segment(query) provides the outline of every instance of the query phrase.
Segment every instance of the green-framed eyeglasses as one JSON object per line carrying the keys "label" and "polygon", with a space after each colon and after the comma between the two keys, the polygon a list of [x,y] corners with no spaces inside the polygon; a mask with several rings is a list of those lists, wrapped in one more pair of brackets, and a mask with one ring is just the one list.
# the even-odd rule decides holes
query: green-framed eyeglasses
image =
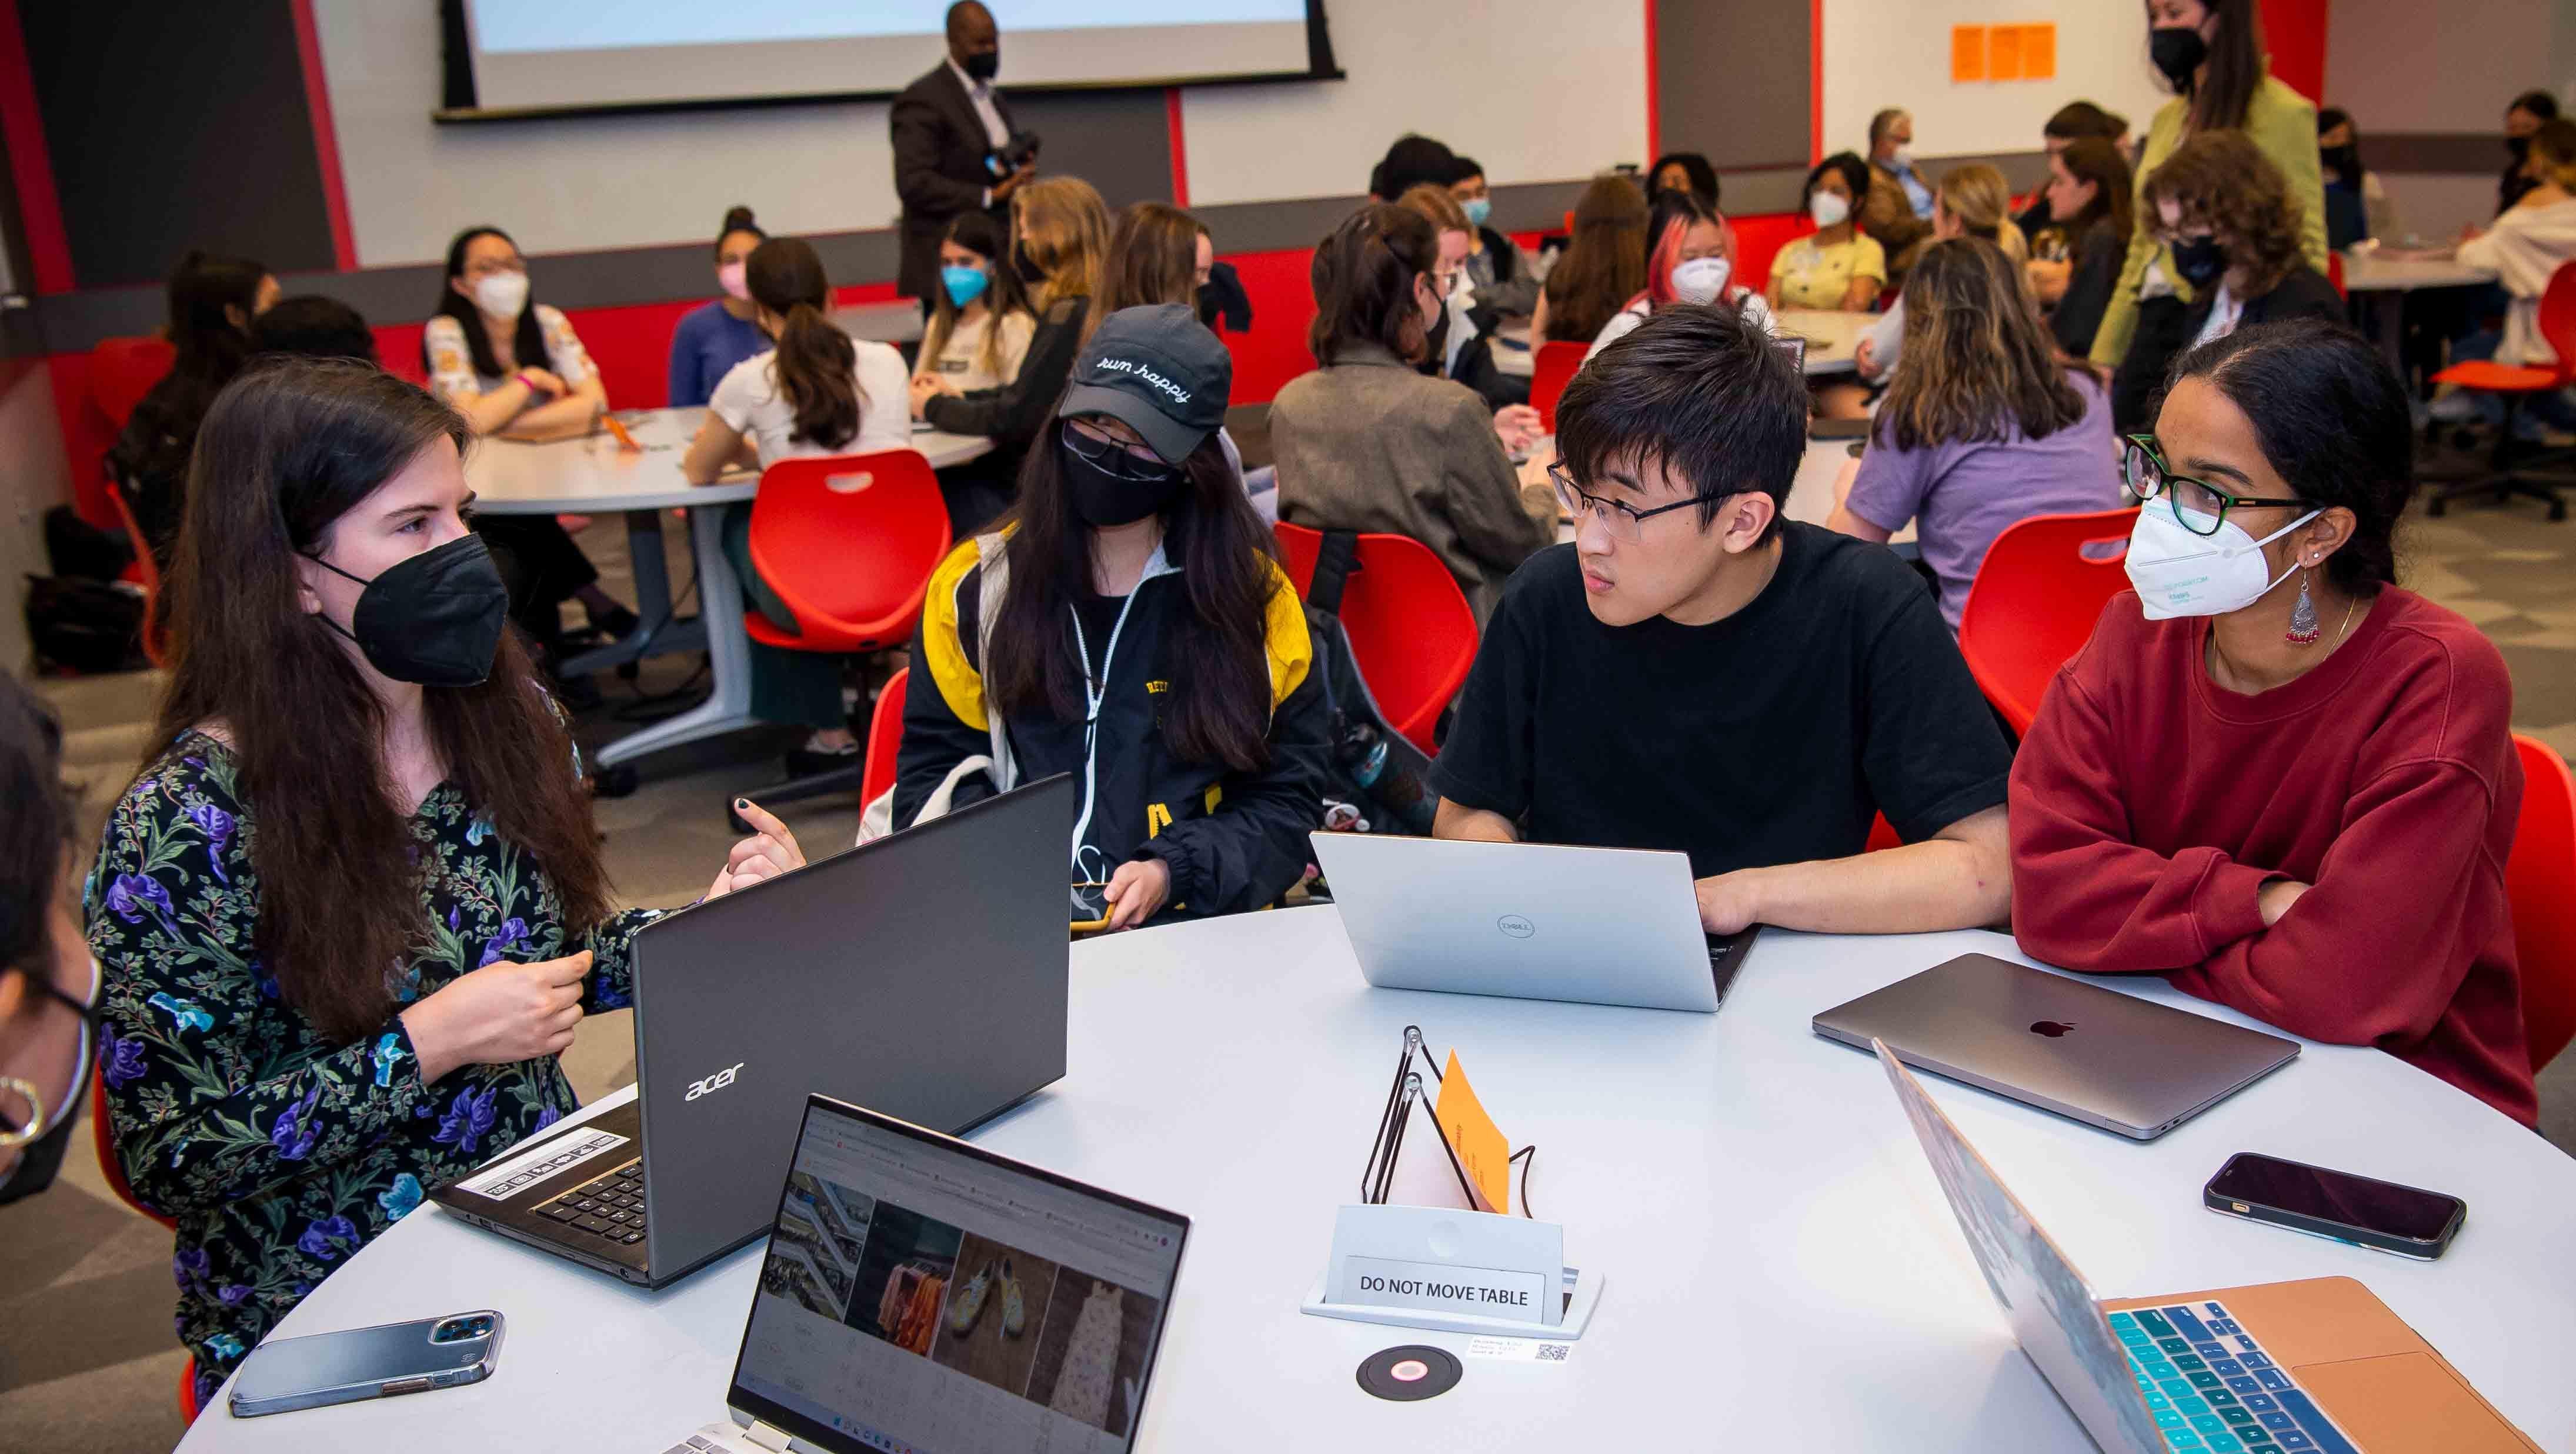
{"label": "green-framed eyeglasses", "polygon": [[2296,497],[2282,498],[2236,495],[2207,481],[2171,472],[2151,433],[2124,437],[2123,476],[2126,486],[2145,504],[2163,498],[2179,524],[2196,535],[2217,535],[2231,508],[2308,507],[2312,502]]}

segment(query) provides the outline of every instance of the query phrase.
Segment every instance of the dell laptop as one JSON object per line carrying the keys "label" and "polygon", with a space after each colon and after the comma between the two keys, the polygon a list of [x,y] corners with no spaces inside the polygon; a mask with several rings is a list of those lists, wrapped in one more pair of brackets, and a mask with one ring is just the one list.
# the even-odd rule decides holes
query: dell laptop
{"label": "dell laptop", "polygon": [[1318,832],[1309,835],[1364,977],[1372,986],[1714,1013],[1743,963],[1756,931],[1721,937],[1703,932],[1688,857],[1672,852]]}
{"label": "dell laptop", "polygon": [[1971,953],[1814,1016],[1815,1033],[1861,1048],[1882,1040],[1906,1063],[2138,1140],[2151,1140],[2297,1057],[2297,1043],[1991,956]]}
{"label": "dell laptop", "polygon": [[1189,1229],[1188,1218],[991,1153],[913,1125],[816,1094],[807,1103],[726,1400],[729,1415],[674,1443],[668,1454],[770,1454],[791,1447],[841,1453],[924,1450],[1002,1454],[1132,1450]]}
{"label": "dell laptop", "polygon": [[1874,1047],[1997,1301],[2023,1350],[2097,1445],[2110,1454],[2536,1454],[2539,1448],[2511,1425],[2438,1352],[2356,1279],[2333,1277],[2104,1301],[1883,1041]]}
{"label": "dell laptop", "polygon": [[1062,916],[1063,842],[1075,809],[1073,779],[1061,774],[656,921],[637,933],[634,945],[636,1101],[506,1155],[436,1193],[434,1200],[475,1224],[643,1286],[660,1287],[763,1234],[808,1092],[820,1091],[947,1131],[961,1131],[997,1115],[1065,1074],[1069,949]]}

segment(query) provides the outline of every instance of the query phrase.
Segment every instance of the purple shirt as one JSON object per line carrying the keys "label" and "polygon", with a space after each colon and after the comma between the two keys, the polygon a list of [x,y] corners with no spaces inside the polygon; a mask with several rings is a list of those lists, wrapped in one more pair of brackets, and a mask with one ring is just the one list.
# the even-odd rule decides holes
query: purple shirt
{"label": "purple shirt", "polygon": [[1891,532],[1916,519],[1922,556],[1939,580],[1941,610],[1955,633],[1975,574],[1996,535],[2029,516],[2107,510],[2119,507],[2119,471],[2108,406],[2099,383],[2087,371],[2067,370],[2067,376],[2085,402],[2085,415],[2075,424],[2037,440],[2026,439],[2017,423],[2008,423],[2003,440],[1903,450],[1892,442],[1890,429],[1881,428],[1864,454],[1846,503],[1852,514]]}

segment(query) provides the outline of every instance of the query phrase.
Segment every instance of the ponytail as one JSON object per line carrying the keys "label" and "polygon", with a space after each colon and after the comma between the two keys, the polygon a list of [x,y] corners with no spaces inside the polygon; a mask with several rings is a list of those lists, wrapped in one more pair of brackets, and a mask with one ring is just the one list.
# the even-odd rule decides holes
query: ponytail
{"label": "ponytail", "polygon": [[773,374],[792,407],[796,426],[790,438],[836,452],[857,437],[863,399],[856,382],[856,349],[850,338],[824,316],[830,288],[820,260],[811,245],[798,238],[772,238],[761,243],[746,262],[746,285],[754,301],[783,319],[773,359]]}

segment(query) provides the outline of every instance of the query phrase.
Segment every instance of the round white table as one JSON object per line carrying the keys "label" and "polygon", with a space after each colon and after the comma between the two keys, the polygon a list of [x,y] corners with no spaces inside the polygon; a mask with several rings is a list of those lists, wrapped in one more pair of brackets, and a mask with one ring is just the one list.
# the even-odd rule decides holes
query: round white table
{"label": "round white table", "polygon": [[[626,412],[616,416],[640,449],[630,451],[605,428],[585,437],[533,444],[498,438],[479,439],[466,458],[466,474],[479,512],[495,514],[624,513],[638,595],[638,628],[626,638],[564,663],[568,676],[595,672],[650,653],[706,649],[710,657],[711,694],[700,706],[611,742],[596,755],[601,768],[614,768],[658,750],[755,724],[750,712],[749,639],[743,623],[740,585],[721,546],[723,507],[754,498],[759,476],[747,471],[706,486],[692,486],[680,473],[681,461],[706,412],[702,407]],[[659,512],[664,509],[687,510],[701,610],[695,620],[675,621],[661,540]],[[910,439],[936,470],[990,453],[990,439],[918,430]]]}
{"label": "round white table", "polygon": [[[1876,1061],[1810,1034],[1813,1013],[1967,951],[2015,956],[2008,937],[1980,932],[1870,939],[1766,933],[1716,1016],[1377,990],[1361,982],[1335,910],[1320,906],[1165,928],[1074,945],[1068,1077],[973,1137],[980,1144],[1191,1215],[1195,1224],[1141,1426],[1142,1449],[2092,1449],[2084,1434],[2017,1348]],[[2467,1095],[2375,1050],[2310,1045],[2296,1063],[2155,1142],[2141,1145],[1949,1081],[1926,1079],[1934,1095],[2106,1298],[2338,1274],[2359,1277],[2546,1449],[2576,1449],[2575,1161]],[[495,1306],[509,1319],[497,1375],[470,1389],[235,1423],[218,1396],[180,1447],[186,1454],[459,1447],[657,1451],[722,1410],[761,1255],[754,1246],[654,1295],[475,1230],[426,1205],[325,1281],[277,1330],[284,1337]],[[1382,1403],[1357,1388],[1353,1369],[1369,1352],[1404,1341],[1466,1349],[1466,1338],[1304,1317],[1297,1307],[1326,1260],[1334,1208],[1354,1196],[1404,1025],[1420,1024],[1436,1057],[1455,1047],[1504,1133],[1539,1147],[1528,1191],[1536,1213],[1564,1223],[1568,1261],[1607,1278],[1592,1326],[1563,1364],[1468,1359],[1460,1388],[1423,1404]],[[2443,1261],[2423,1265],[2207,1213],[2197,1192],[2229,1154],[2246,1148],[2453,1192],[2471,1207],[2465,1229]],[[2102,982],[2223,1019],[2241,1019],[2149,978]]]}
{"label": "round white table", "polygon": [[2404,311],[2408,295],[2425,290],[2478,286],[2496,281],[2496,271],[2464,265],[2452,257],[2389,257],[2373,247],[2345,252],[2343,286],[2346,294],[2360,301],[2369,314],[2369,329],[2392,368],[2404,376]]}

